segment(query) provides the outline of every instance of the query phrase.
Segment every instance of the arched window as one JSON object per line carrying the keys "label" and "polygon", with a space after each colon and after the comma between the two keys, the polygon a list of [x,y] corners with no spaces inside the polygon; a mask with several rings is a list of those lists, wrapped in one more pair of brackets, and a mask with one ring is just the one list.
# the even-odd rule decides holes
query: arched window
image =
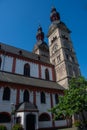
{"label": "arched window", "polygon": [[11,117],[9,113],[5,112],[1,112],[0,115],[0,123],[7,123],[11,121]]}
{"label": "arched window", "polygon": [[39,116],[39,121],[50,121],[50,116],[46,113],[44,113]]}
{"label": "arched window", "polygon": [[23,101],[25,102],[29,102],[29,93],[26,89],[24,92]]}
{"label": "arched window", "polygon": [[30,75],[30,66],[27,62],[24,66],[24,76],[25,76],[29,77]]}
{"label": "arched window", "polygon": [[55,103],[58,104],[59,103],[59,99],[58,94],[55,94]]}
{"label": "arched window", "polygon": [[41,103],[45,103],[46,101],[45,93],[43,92],[41,92],[41,97],[40,95]]}
{"label": "arched window", "polygon": [[0,58],[0,69],[1,67],[2,60],[0,56]]}
{"label": "arched window", "polygon": [[9,102],[10,98],[10,90],[7,86],[5,89],[4,87],[3,96],[3,100],[8,100]]}
{"label": "arched window", "polygon": [[45,69],[45,79],[48,80],[49,80],[49,73],[48,69]]}

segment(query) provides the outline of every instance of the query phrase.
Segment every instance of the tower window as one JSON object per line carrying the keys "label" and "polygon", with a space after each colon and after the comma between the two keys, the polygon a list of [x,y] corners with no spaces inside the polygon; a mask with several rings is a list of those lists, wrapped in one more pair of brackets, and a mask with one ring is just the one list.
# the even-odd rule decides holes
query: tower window
{"label": "tower window", "polygon": [[73,56],[72,58],[72,62],[75,62],[75,60]]}
{"label": "tower window", "polygon": [[1,67],[2,60],[0,56],[0,58],[0,69]]}
{"label": "tower window", "polygon": [[45,103],[46,101],[45,93],[43,92],[41,92],[40,95],[41,103]]}
{"label": "tower window", "polygon": [[27,62],[24,66],[24,76],[25,76],[29,77],[30,75],[30,66]]}
{"label": "tower window", "polygon": [[74,77],[78,77],[79,76],[78,69],[77,67],[73,67],[73,75]]}
{"label": "tower window", "polygon": [[45,79],[48,80],[49,80],[49,73],[48,69],[45,69]]}
{"label": "tower window", "polygon": [[10,98],[10,90],[7,86],[6,88],[4,88],[3,96],[3,100],[8,100],[9,102]]}
{"label": "tower window", "polygon": [[57,38],[57,36],[53,37],[53,39],[51,41],[52,44]]}
{"label": "tower window", "polygon": [[72,65],[68,65],[69,71],[69,75],[72,76],[73,76],[73,72]]}
{"label": "tower window", "polygon": [[55,59],[52,61],[53,65],[55,65],[56,64]]}
{"label": "tower window", "polygon": [[69,56],[70,55],[66,54],[66,59],[69,60]]}
{"label": "tower window", "polygon": [[59,54],[57,57],[58,64],[61,60],[61,58]]}
{"label": "tower window", "polygon": [[29,102],[29,93],[26,89],[24,92],[23,101],[25,102]]}
{"label": "tower window", "polygon": [[62,37],[63,39],[68,40],[68,37],[66,35],[62,35]]}

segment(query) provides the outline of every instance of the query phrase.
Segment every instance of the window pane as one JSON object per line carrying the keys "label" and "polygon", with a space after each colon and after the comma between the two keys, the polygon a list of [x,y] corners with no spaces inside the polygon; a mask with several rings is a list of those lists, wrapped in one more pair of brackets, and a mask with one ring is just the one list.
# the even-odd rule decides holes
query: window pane
{"label": "window pane", "polygon": [[45,93],[43,92],[41,92],[41,103],[45,103],[46,102],[45,99],[46,101],[45,97]]}
{"label": "window pane", "polygon": [[25,89],[24,94],[23,101],[25,102],[29,102],[29,92],[26,90]]}
{"label": "window pane", "polygon": [[59,103],[59,99],[58,94],[55,94],[55,103],[58,104]]}
{"label": "window pane", "polygon": [[5,89],[4,87],[3,96],[3,100],[10,100],[10,90],[7,86]]}
{"label": "window pane", "polygon": [[30,75],[30,66],[27,62],[24,66],[24,76],[25,76],[29,77]]}
{"label": "window pane", "polygon": [[48,69],[45,69],[45,79],[48,80],[49,80],[49,73]]}

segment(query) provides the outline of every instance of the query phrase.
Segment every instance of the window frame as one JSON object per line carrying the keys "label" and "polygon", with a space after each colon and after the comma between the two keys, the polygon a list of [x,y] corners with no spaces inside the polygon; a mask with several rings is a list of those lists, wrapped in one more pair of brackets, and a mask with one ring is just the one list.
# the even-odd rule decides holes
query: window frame
{"label": "window frame", "polygon": [[29,94],[28,90],[24,90],[23,97],[23,102],[29,102]]}
{"label": "window frame", "polygon": [[39,121],[41,122],[46,121],[50,121],[51,119],[50,120],[50,115],[47,113],[42,113],[39,117]]}
{"label": "window frame", "polygon": [[46,96],[44,92],[41,92],[40,95],[41,104],[45,104],[46,102]]}
{"label": "window frame", "polygon": [[24,76],[29,77],[30,77],[30,66],[27,62],[24,66]]}
{"label": "window frame", "polygon": [[9,87],[5,87],[3,91],[3,93],[2,100],[5,101],[10,101],[11,93],[11,91]]}
{"label": "window frame", "polygon": [[46,68],[45,71],[45,78],[46,80],[50,80],[49,70]]}

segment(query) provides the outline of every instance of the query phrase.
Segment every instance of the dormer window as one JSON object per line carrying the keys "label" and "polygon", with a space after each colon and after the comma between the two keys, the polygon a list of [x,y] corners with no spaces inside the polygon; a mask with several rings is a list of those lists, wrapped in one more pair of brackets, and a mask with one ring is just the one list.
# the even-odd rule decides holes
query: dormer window
{"label": "dormer window", "polygon": [[22,51],[20,49],[19,54],[20,55],[22,55]]}

